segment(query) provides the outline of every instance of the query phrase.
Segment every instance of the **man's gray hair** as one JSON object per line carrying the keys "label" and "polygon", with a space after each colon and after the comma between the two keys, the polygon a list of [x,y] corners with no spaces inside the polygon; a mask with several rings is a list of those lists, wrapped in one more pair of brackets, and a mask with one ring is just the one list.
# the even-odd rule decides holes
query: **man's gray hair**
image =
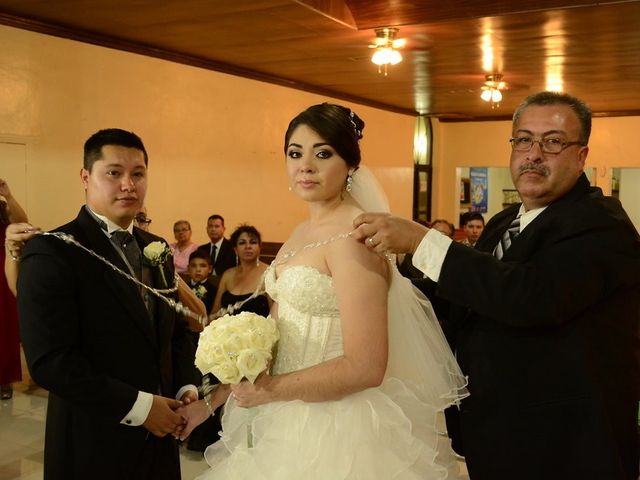
{"label": "man's gray hair", "polygon": [[514,113],[512,123],[515,128],[523,111],[528,107],[534,105],[542,106],[551,105],[567,105],[573,110],[577,117],[581,127],[581,131],[578,140],[583,146],[588,144],[591,131],[592,115],[590,107],[584,102],[575,97],[565,93],[549,91],[542,91],[529,96],[518,106]]}

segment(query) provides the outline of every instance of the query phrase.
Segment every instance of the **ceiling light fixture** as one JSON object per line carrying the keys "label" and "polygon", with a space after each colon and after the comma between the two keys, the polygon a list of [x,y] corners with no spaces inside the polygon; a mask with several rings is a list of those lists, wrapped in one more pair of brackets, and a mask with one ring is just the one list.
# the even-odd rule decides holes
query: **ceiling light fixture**
{"label": "ceiling light fixture", "polygon": [[486,80],[484,84],[481,88],[482,91],[480,97],[484,102],[490,102],[492,108],[498,108],[501,100],[503,99],[502,90],[506,89],[506,83],[502,79],[502,74],[489,74],[485,76]]}
{"label": "ceiling light fixture", "polygon": [[376,36],[375,42],[368,47],[376,49],[372,56],[371,61],[378,66],[378,72],[382,73],[386,76],[388,72],[388,65],[395,65],[402,61],[402,56],[398,50],[406,45],[406,39],[396,39],[398,28],[380,28],[375,30]]}

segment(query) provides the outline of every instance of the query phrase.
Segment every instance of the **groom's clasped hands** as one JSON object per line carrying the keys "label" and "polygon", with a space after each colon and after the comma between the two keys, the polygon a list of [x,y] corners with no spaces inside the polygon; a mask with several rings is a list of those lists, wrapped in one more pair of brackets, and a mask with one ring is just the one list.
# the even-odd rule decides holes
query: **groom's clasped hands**
{"label": "groom's clasped hands", "polygon": [[197,400],[197,394],[193,391],[187,391],[180,400],[176,400],[158,395],[154,395],[152,405],[146,420],[143,425],[147,430],[156,436],[161,437],[171,434],[176,438],[186,437],[185,430],[191,431],[197,424],[190,426],[190,420],[193,421],[193,415],[188,413],[187,406]]}

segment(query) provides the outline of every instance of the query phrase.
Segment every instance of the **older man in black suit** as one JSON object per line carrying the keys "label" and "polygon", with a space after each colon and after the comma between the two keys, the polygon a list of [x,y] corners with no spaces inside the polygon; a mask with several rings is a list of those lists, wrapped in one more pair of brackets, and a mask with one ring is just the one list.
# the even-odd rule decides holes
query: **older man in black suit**
{"label": "older man in black suit", "polygon": [[514,113],[511,162],[512,178],[523,202],[492,217],[474,251],[420,225],[396,217],[368,214],[358,217],[356,236],[378,251],[414,251],[413,263],[437,283],[437,295],[453,303],[452,319],[456,322],[456,354],[462,368],[469,377],[470,397],[461,404],[462,437],[470,476],[474,480],[548,479],[636,480],[638,476],[637,418],[640,381],[638,332],[640,305],[640,237],[616,198],[604,197],[600,189],[590,186],[584,172],[591,126],[591,111],[582,101],[565,94],[542,92],[529,97]]}
{"label": "older man in black suit", "polygon": [[[44,478],[48,480],[91,479],[180,479],[177,444],[171,434],[180,434],[185,420],[175,411],[181,404],[174,396],[184,400],[197,398],[193,387],[180,388],[198,382],[200,377],[192,364],[193,347],[185,333],[186,326],[165,303],[80,248],[55,238],[39,236],[29,242],[22,257],[18,288],[22,340],[31,373],[37,383],[50,391],[46,426]],[[135,134],[117,129],[100,130],[86,141],[81,179],[86,193],[86,202],[76,219],[56,230],[71,235],[85,247],[103,257],[121,270],[156,288],[165,288],[164,279],[171,283],[173,272],[171,258],[159,265],[145,265],[141,251],[152,242],[166,243],[162,239],[132,226],[133,218],[142,206],[147,188],[147,154],[141,140]]]}

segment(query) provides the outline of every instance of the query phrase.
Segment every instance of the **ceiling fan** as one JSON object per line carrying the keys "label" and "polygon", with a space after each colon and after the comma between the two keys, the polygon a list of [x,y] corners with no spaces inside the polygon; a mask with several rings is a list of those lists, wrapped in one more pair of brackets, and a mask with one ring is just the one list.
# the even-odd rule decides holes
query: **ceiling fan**
{"label": "ceiling fan", "polygon": [[369,48],[376,49],[371,58],[371,61],[378,66],[378,71],[386,76],[388,65],[395,65],[403,60],[402,56],[399,50],[406,46],[406,39],[402,38],[396,38],[399,29],[391,27],[375,28],[376,37],[373,44],[369,44]]}
{"label": "ceiling fan", "polygon": [[494,108],[499,107],[499,104],[503,97],[502,91],[508,88],[507,83],[503,81],[503,75],[498,73],[493,74],[487,74],[485,77],[485,81],[481,88],[481,99],[491,103],[491,107]]}

